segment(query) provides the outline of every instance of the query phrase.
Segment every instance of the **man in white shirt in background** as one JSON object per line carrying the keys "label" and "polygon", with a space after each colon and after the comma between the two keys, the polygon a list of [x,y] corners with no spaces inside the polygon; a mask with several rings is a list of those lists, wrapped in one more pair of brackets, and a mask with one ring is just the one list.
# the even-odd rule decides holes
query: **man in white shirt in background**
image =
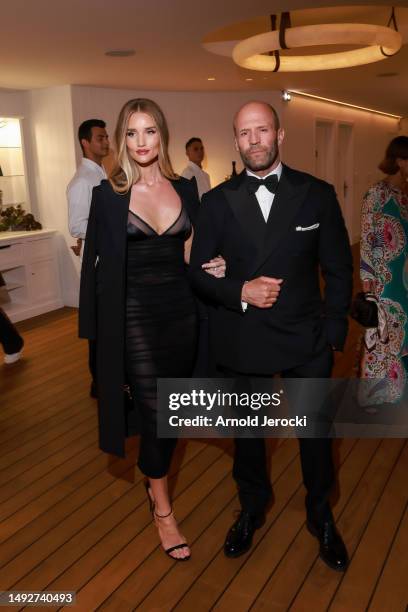
{"label": "man in white shirt in background", "polygon": [[[83,243],[85,238],[92,197],[93,188],[98,185],[102,180],[108,178],[102,163],[103,159],[109,154],[109,139],[106,129],[106,123],[99,119],[90,119],[83,122],[78,128],[78,138],[83,154],[83,158],[74,176],[67,187],[68,217],[69,231],[72,237],[77,238],[77,244],[71,247],[74,253],[82,259]],[[97,396],[95,341],[89,341],[89,366],[92,377],[90,394],[93,398]]]}
{"label": "man in white shirt in background", "polygon": [[78,128],[78,139],[84,156],[74,176],[67,187],[69,233],[78,240],[77,247],[72,247],[76,255],[80,255],[78,247],[83,247],[79,241],[85,239],[92,196],[92,191],[95,186],[99,185],[102,180],[108,178],[102,164],[103,158],[109,154],[109,141],[105,121],[98,119],[90,119],[83,122]]}
{"label": "man in white shirt in background", "polygon": [[187,142],[185,146],[186,150],[186,154],[190,162],[182,172],[181,176],[190,180],[195,177],[197,185],[200,201],[203,194],[211,189],[210,175],[201,168],[205,153],[204,147],[201,139],[197,137],[192,137]]}

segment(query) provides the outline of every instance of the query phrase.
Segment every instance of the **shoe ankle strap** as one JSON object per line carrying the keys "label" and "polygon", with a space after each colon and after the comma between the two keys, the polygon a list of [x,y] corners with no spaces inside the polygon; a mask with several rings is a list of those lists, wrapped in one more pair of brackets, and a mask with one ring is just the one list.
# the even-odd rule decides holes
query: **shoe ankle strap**
{"label": "shoe ankle strap", "polygon": [[158,514],[155,510],[154,513],[155,517],[159,518],[160,519],[169,517],[173,512],[173,508],[171,506],[170,512],[164,515],[162,515]]}

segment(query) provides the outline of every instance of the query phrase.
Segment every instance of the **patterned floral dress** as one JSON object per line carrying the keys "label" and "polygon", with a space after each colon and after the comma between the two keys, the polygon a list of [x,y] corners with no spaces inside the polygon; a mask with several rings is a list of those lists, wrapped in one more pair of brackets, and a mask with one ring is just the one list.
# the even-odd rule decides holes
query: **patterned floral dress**
{"label": "patterned floral dress", "polygon": [[399,401],[406,385],[408,366],[408,204],[408,196],[384,179],[371,188],[364,198],[362,210],[360,275],[362,281],[372,281],[373,291],[378,301],[382,316],[382,329],[366,330],[363,341],[360,375],[362,379],[375,379],[364,382],[360,389],[360,404],[371,405]]}

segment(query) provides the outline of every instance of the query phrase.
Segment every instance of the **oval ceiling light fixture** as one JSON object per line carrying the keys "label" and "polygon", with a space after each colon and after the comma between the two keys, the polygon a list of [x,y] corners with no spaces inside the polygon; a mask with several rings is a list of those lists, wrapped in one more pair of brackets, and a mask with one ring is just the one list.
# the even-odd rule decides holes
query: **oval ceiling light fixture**
{"label": "oval ceiling light fixture", "polygon": [[115,50],[109,50],[105,52],[105,55],[111,57],[129,57],[135,55],[136,51],[133,49],[117,49]]}
{"label": "oval ceiling light fixture", "polygon": [[[237,43],[232,52],[232,57],[235,63],[241,67],[252,70],[275,72],[313,71],[345,68],[373,63],[384,59],[397,53],[402,45],[402,38],[400,33],[388,27],[369,24],[335,23],[285,28],[283,37],[282,30],[274,30],[253,36]],[[280,56],[278,64],[276,55],[262,55],[285,49],[322,45],[365,45],[361,48],[342,52],[322,54],[318,55]]]}
{"label": "oval ceiling light fixture", "polygon": [[[394,55],[407,40],[406,24],[408,16],[408,9],[398,7],[398,19],[401,23],[401,33],[399,33],[396,8],[387,6],[344,6],[313,9],[305,9],[260,16],[225,26],[207,34],[201,43],[207,51],[232,58],[241,68],[271,73],[282,72],[319,71],[370,64]],[[288,53],[284,52],[288,49],[292,50]]]}

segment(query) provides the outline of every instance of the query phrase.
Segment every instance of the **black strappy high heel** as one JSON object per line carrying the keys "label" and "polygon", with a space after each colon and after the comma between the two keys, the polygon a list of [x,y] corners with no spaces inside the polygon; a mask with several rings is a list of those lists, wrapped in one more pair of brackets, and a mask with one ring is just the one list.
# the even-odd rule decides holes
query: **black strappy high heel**
{"label": "black strappy high heel", "polygon": [[[151,489],[148,480],[145,480],[144,483],[145,488],[148,499],[149,509],[151,513],[154,520],[166,518],[170,516],[173,512],[173,507],[168,514],[164,515],[159,515],[155,510],[155,503],[151,494]],[[170,554],[174,551],[185,548],[189,548],[188,543],[182,543],[166,549],[162,548],[166,554],[174,561],[188,561],[191,557],[191,555],[181,558],[175,557]]]}
{"label": "black strappy high heel", "polygon": [[[188,544],[186,543],[183,543],[176,545],[166,549],[163,548],[164,551],[172,560],[177,561],[186,561],[190,560],[191,556],[192,555],[189,555],[185,557],[175,557],[170,554],[174,551],[185,548],[189,548]],[[173,513],[173,508],[171,508],[170,512],[164,515],[161,515],[157,514],[154,510],[154,518],[157,519],[161,519],[166,518],[172,515]]]}

